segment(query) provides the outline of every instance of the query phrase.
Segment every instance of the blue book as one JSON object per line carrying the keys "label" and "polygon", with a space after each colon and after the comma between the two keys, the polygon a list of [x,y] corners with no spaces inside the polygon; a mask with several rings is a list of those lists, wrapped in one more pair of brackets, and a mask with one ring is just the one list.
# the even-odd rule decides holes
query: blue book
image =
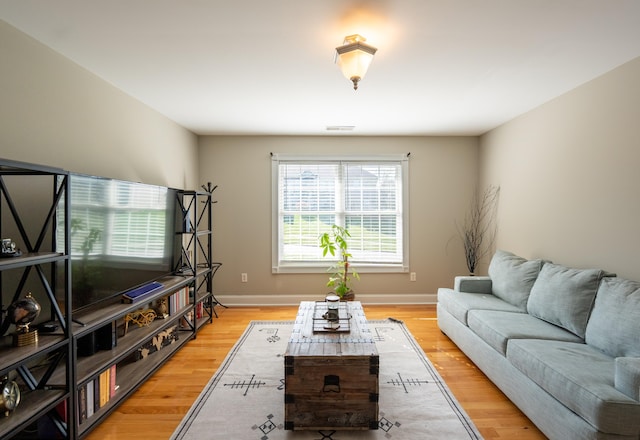
{"label": "blue book", "polygon": [[143,299],[147,296],[160,289],[164,287],[161,283],[156,281],[140,286],[129,291],[123,294],[123,301],[127,303],[133,303]]}

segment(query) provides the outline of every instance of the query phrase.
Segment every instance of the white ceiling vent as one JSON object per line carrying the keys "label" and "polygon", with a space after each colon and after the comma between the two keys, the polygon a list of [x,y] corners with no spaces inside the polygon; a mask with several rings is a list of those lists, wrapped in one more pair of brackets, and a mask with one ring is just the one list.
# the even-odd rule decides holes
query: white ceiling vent
{"label": "white ceiling vent", "polygon": [[356,126],[350,125],[337,125],[333,126],[326,126],[326,130],[329,131],[353,131],[355,127]]}

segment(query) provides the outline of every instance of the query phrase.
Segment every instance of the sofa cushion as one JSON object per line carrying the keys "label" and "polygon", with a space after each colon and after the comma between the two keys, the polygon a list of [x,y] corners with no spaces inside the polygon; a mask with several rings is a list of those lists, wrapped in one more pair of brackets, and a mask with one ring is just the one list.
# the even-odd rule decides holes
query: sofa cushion
{"label": "sofa cushion", "polygon": [[492,281],[492,286],[493,294],[502,299],[517,307],[522,311],[526,311],[527,300],[529,296],[531,289],[544,263],[543,260],[528,260],[506,251],[501,250],[497,250],[492,258],[489,266],[488,273]]}
{"label": "sofa cushion", "polygon": [[636,357],[619,357],[615,359],[615,369],[614,384],[615,388],[624,393],[636,401],[640,401],[640,358]]}
{"label": "sofa cushion", "polygon": [[470,310],[480,309],[497,310],[522,313],[518,308],[491,294],[472,293],[462,292],[458,292],[448,288],[439,288],[437,300],[439,304],[459,321],[467,326],[467,315]]}
{"label": "sofa cushion", "polygon": [[614,432],[621,435],[637,436],[640,429],[640,404],[615,388],[614,384],[615,364],[614,359],[587,344],[557,341],[539,340],[510,340],[507,352],[507,358],[513,365],[539,386],[563,404],[602,432]]}
{"label": "sofa cushion", "polygon": [[512,339],[538,339],[559,340],[573,342],[582,342],[581,338],[566,330],[524,313],[518,313],[488,310],[470,310],[467,319],[469,328],[505,357],[508,347],[508,342]]}
{"label": "sofa cushion", "polygon": [[613,357],[620,357],[625,356],[640,357],[640,313],[640,283],[622,278],[604,278],[600,284],[593,309],[586,330],[586,342]]}
{"label": "sofa cushion", "polygon": [[532,288],[527,305],[527,310],[529,314],[564,328],[584,338],[586,327],[600,281],[605,274],[603,270],[591,269],[575,269],[551,263],[544,265]]}

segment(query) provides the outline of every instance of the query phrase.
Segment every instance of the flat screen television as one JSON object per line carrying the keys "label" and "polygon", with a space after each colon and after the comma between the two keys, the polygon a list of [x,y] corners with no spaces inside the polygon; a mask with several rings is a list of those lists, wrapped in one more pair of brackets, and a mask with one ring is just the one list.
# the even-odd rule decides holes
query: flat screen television
{"label": "flat screen television", "polygon": [[[179,252],[179,241],[175,232],[177,196],[177,190],[160,186],[75,174],[70,176],[70,227],[72,287],[72,310],[77,311],[119,299],[124,292],[156,280],[173,272],[174,260]],[[64,227],[59,227],[56,243],[64,243]]]}

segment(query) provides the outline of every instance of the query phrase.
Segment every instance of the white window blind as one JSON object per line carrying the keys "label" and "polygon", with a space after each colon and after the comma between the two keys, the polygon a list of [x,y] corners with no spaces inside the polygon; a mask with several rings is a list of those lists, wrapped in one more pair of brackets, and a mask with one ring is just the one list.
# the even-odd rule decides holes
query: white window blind
{"label": "white window blind", "polygon": [[350,261],[360,270],[376,270],[400,271],[407,267],[406,206],[407,156],[356,157],[342,158],[310,158],[276,155],[273,160],[274,222],[273,246],[274,272],[298,271],[302,268],[326,267],[333,261],[322,256],[318,240],[319,235],[330,230],[333,223],[345,227],[351,235],[349,242]]}
{"label": "white window blind", "polygon": [[[114,256],[120,259],[127,258],[132,262],[149,262],[160,261],[167,257],[166,228],[168,216],[172,215],[168,205],[168,193],[167,188],[141,185],[127,185],[117,181],[87,178],[83,176],[73,176],[71,196],[72,206],[71,243],[72,253],[88,256],[95,255]],[[97,234],[97,239],[90,240],[91,233]]]}

